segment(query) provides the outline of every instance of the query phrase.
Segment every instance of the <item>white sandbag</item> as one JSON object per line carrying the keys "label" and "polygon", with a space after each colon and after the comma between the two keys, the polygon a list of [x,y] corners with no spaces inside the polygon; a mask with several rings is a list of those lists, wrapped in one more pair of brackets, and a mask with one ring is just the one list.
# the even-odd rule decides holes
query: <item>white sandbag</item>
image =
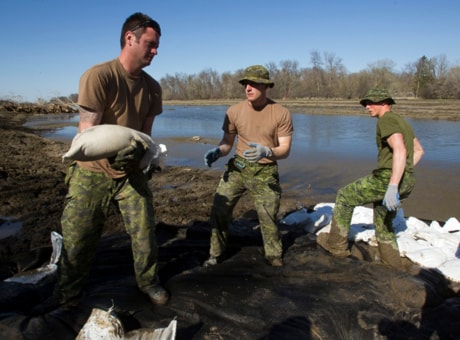
{"label": "white sandbag", "polygon": [[456,232],[460,231],[460,222],[454,217],[452,217],[448,219],[443,226],[443,229],[448,232]]}
{"label": "white sandbag", "polygon": [[88,340],[101,339],[108,340],[119,340],[124,338],[124,330],[122,326],[121,322],[118,318],[111,314],[111,310],[107,311],[102,310],[97,308],[93,308],[90,316],[87,321],[81,329],[76,338],[76,340]]}
{"label": "white sandbag", "polygon": [[431,268],[437,268],[445,262],[447,261],[447,258],[443,251],[438,248],[434,248],[430,247],[431,248],[427,248],[415,251],[407,251],[405,255],[408,258],[412,261],[424,267]]}
{"label": "white sandbag", "polygon": [[97,339],[106,340],[172,340],[176,339],[177,320],[173,319],[166,328],[160,328],[154,329],[142,328],[125,333],[121,321],[112,313],[112,309],[106,311],[96,308],[94,308],[89,318],[78,334],[75,340],[95,340]]}
{"label": "white sandbag", "polygon": [[56,273],[57,269],[58,262],[61,255],[62,247],[62,236],[54,230],[51,234],[52,250],[52,254],[49,263],[38,268],[31,270],[23,272],[18,273],[9,278],[8,278],[3,281],[8,282],[14,282],[26,284],[37,284],[46,278],[50,277]]}
{"label": "white sandbag", "polygon": [[121,150],[129,145],[134,140],[142,142],[147,145],[148,149],[140,163],[140,168],[144,170],[148,169],[152,162],[154,166],[158,166],[161,150],[155,143],[150,136],[144,133],[130,128],[117,125],[105,124],[91,127],[78,134],[73,138],[70,149],[62,156],[63,161],[70,159],[80,161],[92,161],[100,159],[113,157]]}
{"label": "white sandbag", "polygon": [[445,262],[438,267],[438,270],[447,278],[455,282],[460,282],[460,262],[458,258],[454,258]]}

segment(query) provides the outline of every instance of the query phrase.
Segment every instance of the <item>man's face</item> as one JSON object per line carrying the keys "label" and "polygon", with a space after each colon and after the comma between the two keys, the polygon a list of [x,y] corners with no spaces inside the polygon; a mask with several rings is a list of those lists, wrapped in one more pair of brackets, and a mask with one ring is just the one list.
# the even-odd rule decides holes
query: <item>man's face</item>
{"label": "man's face", "polygon": [[365,103],[365,107],[368,112],[372,118],[373,117],[380,118],[383,114],[389,110],[387,104],[382,102],[378,103],[370,102],[372,101],[368,101]]}
{"label": "man's face", "polygon": [[246,81],[243,85],[247,99],[252,103],[256,104],[262,102],[260,101],[265,101],[266,97],[266,91],[269,85],[256,83],[250,81]]}
{"label": "man's face", "polygon": [[160,41],[160,36],[154,29],[150,27],[146,27],[145,32],[137,40],[135,36],[133,37],[134,41],[131,52],[134,58],[138,59],[138,61],[143,68],[150,65],[154,57],[158,54],[158,50]]}

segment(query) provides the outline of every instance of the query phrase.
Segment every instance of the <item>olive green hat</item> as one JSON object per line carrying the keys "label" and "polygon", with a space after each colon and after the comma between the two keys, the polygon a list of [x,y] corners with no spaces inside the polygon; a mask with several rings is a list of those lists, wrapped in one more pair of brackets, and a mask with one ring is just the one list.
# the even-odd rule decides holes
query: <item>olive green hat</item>
{"label": "olive green hat", "polygon": [[367,102],[378,103],[385,101],[387,101],[390,105],[395,104],[395,102],[392,98],[387,90],[382,88],[374,88],[370,90],[369,90],[364,98],[360,100],[360,104],[365,107]]}
{"label": "olive green hat", "polygon": [[244,77],[238,81],[240,84],[244,84],[245,82],[249,81],[260,84],[267,84],[271,89],[274,85],[274,82],[270,81],[269,77],[269,73],[267,69],[263,66],[259,65],[254,65],[246,68],[244,73]]}

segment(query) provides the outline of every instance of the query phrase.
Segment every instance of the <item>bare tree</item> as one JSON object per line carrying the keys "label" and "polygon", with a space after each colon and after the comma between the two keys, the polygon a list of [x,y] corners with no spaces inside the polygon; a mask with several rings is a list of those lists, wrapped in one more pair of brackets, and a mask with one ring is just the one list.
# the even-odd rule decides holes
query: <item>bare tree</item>
{"label": "bare tree", "polygon": [[429,85],[431,84],[434,79],[434,72],[433,65],[432,61],[425,56],[422,56],[418,61],[416,65],[416,71],[414,81],[414,89],[416,99],[421,96],[427,98],[431,97],[427,90]]}

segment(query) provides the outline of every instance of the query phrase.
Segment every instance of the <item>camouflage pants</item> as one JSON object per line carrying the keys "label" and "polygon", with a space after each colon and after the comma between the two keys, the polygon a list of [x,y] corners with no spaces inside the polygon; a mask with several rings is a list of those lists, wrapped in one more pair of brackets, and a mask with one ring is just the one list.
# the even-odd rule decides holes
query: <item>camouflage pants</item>
{"label": "camouflage pants", "polygon": [[79,297],[82,292],[85,280],[89,273],[99,240],[102,233],[109,206],[112,201],[116,202],[122,215],[126,230],[131,237],[135,274],[138,286],[141,288],[157,283],[157,247],[155,235],[155,225],[152,193],[147,186],[147,176],[139,171],[120,179],[111,179],[102,174],[89,171],[81,168],[74,164],[70,167],[66,180],[70,184],[61,221],[63,238],[63,247],[59,267],[58,283],[56,292],[59,300],[64,303]]}
{"label": "camouflage pants", "polygon": [[[339,190],[337,194],[333,215],[339,229],[341,235],[348,235],[353,213],[355,207],[373,203],[373,220],[377,241],[380,243],[392,244],[393,248],[398,249],[396,238],[393,228],[393,221],[398,211],[388,211],[386,207],[382,202],[387,189],[391,174],[391,170],[386,169],[384,170],[374,170],[372,174],[361,178],[347,185]],[[402,200],[408,197],[413,189],[415,184],[415,175],[412,173],[405,172],[399,186],[399,191],[400,199]]]}
{"label": "camouflage pants", "polygon": [[281,257],[282,253],[282,244],[277,226],[276,216],[279,209],[281,194],[281,188],[279,182],[278,167],[276,164],[264,165],[249,162],[239,157],[235,157],[228,162],[226,170],[221,178],[214,197],[214,201],[210,219],[211,229],[211,236],[210,255],[218,257],[224,253],[226,249],[228,233],[228,228],[232,220],[232,213],[235,206],[244,192],[248,191],[251,195],[257,212],[264,244],[265,256],[268,258],[274,258]]}

